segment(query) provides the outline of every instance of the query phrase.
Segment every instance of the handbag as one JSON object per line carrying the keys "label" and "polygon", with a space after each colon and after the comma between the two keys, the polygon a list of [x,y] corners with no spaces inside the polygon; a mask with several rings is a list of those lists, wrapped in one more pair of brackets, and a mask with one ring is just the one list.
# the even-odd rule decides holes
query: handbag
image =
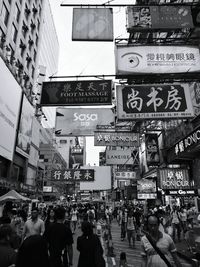
{"label": "handbag", "polygon": [[148,240],[152,246],[161,258],[166,264],[168,267],[172,267],[171,263],[169,261],[162,252],[156,245],[152,238],[151,237],[147,232],[146,235],[146,236]]}

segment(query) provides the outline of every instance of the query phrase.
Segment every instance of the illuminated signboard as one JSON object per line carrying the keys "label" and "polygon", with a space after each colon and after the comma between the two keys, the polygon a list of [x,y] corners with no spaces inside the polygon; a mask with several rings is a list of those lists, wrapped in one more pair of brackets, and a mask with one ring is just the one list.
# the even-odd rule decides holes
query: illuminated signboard
{"label": "illuminated signboard", "polygon": [[157,192],[156,181],[153,179],[142,179],[137,181],[137,198],[140,199],[156,199],[157,197]]}
{"label": "illuminated signboard", "polygon": [[191,188],[189,178],[188,170],[186,169],[182,169],[176,168],[178,169],[172,168],[164,168],[158,170],[158,174],[159,180],[158,179],[159,187],[162,189],[189,189]]}
{"label": "illuminated signboard", "polygon": [[117,116],[119,120],[151,119],[182,118],[193,117],[194,115],[188,84],[152,84],[150,85],[137,85],[121,86],[117,86]]}
{"label": "illuminated signboard", "polygon": [[139,145],[139,135],[140,134],[131,132],[132,133],[122,132],[95,132],[94,139],[94,145],[97,146],[129,146],[138,147]]}
{"label": "illuminated signboard", "polygon": [[88,81],[62,81],[48,82],[44,82],[42,86],[41,105],[46,106],[65,106],[82,105],[80,106],[89,105],[112,105],[112,80],[90,80]]}
{"label": "illuminated signboard", "polygon": [[146,46],[116,45],[116,75],[125,75],[123,76],[134,74],[155,74],[178,73],[187,73],[200,71],[200,57],[199,48],[194,46]]}
{"label": "illuminated signboard", "polygon": [[115,178],[121,180],[128,180],[132,179],[135,180],[137,179],[137,175],[136,172],[132,171],[116,171],[115,174]]}

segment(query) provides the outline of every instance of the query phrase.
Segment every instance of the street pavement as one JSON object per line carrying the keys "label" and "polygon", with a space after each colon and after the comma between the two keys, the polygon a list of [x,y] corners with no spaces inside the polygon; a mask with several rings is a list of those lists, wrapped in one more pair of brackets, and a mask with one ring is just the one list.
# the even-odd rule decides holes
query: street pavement
{"label": "street pavement", "polygon": [[[134,249],[129,247],[127,238],[124,239],[124,241],[121,241],[121,237],[120,233],[121,233],[120,227],[116,221],[113,221],[112,224],[111,228],[112,238],[114,250],[115,257],[114,262],[115,260],[115,265],[109,265],[109,267],[112,266],[119,266],[119,260],[121,251],[122,252],[126,252],[128,266],[131,267],[141,267],[141,258],[142,260],[141,253],[141,243],[140,241],[136,241],[136,248]],[[180,258],[180,260],[182,267],[191,267],[192,265],[182,258]]]}

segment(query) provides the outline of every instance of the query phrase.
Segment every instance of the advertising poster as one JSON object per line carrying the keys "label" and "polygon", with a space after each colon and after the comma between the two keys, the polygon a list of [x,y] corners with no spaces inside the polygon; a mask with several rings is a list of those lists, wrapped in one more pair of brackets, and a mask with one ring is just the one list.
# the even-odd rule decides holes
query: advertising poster
{"label": "advertising poster", "polygon": [[25,157],[29,157],[30,148],[32,132],[32,124],[34,113],[34,109],[31,105],[27,99],[25,95],[24,94],[23,101],[22,110],[20,120],[19,130],[18,134],[16,151],[21,154],[25,156]]}
{"label": "advertising poster", "polygon": [[10,72],[1,58],[0,59],[0,75],[1,85],[0,93],[1,91],[0,100],[0,155],[11,161],[12,161],[13,157],[15,143],[17,123],[18,123],[20,104],[21,100],[22,90]]}
{"label": "advertising poster", "polygon": [[127,7],[127,13],[128,25],[127,27],[129,31],[134,31],[138,29],[149,29],[147,28],[154,29],[172,29],[189,28],[193,28],[193,22],[191,12],[191,7],[187,6],[167,6],[161,5],[163,6],[131,6]]}
{"label": "advertising poster", "polygon": [[182,118],[189,118],[194,117],[193,105],[192,104],[190,92],[188,84],[153,84],[149,85],[137,85],[121,86],[117,86],[117,116],[119,120],[151,119]]}
{"label": "advertising poster", "polygon": [[84,165],[84,147],[80,147],[78,148],[74,147],[70,147],[69,152],[69,168],[77,169]]}
{"label": "advertising poster", "polygon": [[69,106],[78,105],[82,106],[87,105],[112,105],[112,80],[90,80],[88,81],[62,81],[48,82],[44,82],[42,86],[41,105],[46,106]]}
{"label": "advertising poster", "polygon": [[189,189],[191,188],[189,178],[189,174],[187,169],[182,169],[176,168],[178,169],[172,168],[164,168],[158,170],[158,177],[159,177],[158,181],[159,183],[159,187],[162,189]]}
{"label": "advertising poster", "polygon": [[148,166],[149,165],[158,165],[160,161],[159,153],[158,138],[157,134],[145,134],[146,153],[146,158]]}
{"label": "advertising poster", "polygon": [[91,136],[93,135],[97,125],[109,125],[114,122],[114,114],[111,109],[101,108],[62,108],[58,108],[56,114],[56,127],[55,131],[56,135],[63,136]]}
{"label": "advertising poster", "polygon": [[124,76],[134,74],[152,74],[181,73],[187,73],[200,71],[200,57],[199,48],[194,46],[157,46],[138,46],[116,45],[116,75]]}
{"label": "advertising poster", "polygon": [[147,178],[149,179],[142,179],[137,181],[137,195],[138,199],[156,199],[157,197],[157,190],[156,183],[155,179],[151,179]]}
{"label": "advertising poster", "polygon": [[113,12],[112,8],[74,8],[73,11],[72,33],[72,40],[75,41],[113,41]]}

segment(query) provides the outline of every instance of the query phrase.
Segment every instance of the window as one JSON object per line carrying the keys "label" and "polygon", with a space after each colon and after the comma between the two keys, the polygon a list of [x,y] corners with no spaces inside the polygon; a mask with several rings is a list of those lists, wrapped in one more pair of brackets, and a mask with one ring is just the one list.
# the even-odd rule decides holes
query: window
{"label": "window", "polygon": [[34,4],[32,10],[34,19],[38,11],[36,7],[35,6]]}
{"label": "window", "polygon": [[14,42],[15,43],[16,43],[17,35],[17,29],[14,24],[13,22],[12,27],[12,39]]}
{"label": "window", "polygon": [[24,41],[20,40],[20,45],[19,46],[21,50],[20,54],[22,58],[24,55],[24,51],[25,53],[26,45],[22,42]]}
{"label": "window", "polygon": [[0,48],[3,49],[4,44],[6,40],[5,38],[5,34],[1,27],[0,28]]}
{"label": "window", "polygon": [[38,32],[40,27],[40,22],[38,18],[37,21],[37,26]]}
{"label": "window", "polygon": [[24,14],[27,20],[28,20],[28,18],[30,14],[31,11],[28,7],[26,3],[25,6]]}
{"label": "window", "polygon": [[38,35],[36,33],[36,38],[35,43],[37,47],[38,45]]}
{"label": "window", "polygon": [[15,10],[15,18],[17,22],[19,22],[20,16],[20,10],[17,4],[16,3]]}
{"label": "window", "polygon": [[36,61],[36,57],[37,53],[35,49],[34,50],[33,58],[35,62]]}
{"label": "window", "polygon": [[27,34],[28,28],[28,27],[25,23],[23,20],[22,33],[24,37],[25,39]]}
{"label": "window", "polygon": [[26,59],[27,63],[26,61],[26,66],[28,70],[30,66],[30,63],[32,60],[30,56],[28,55],[30,54],[27,54]]}
{"label": "window", "polygon": [[34,78],[35,71],[35,67],[33,65],[32,68],[31,77]]}
{"label": "window", "polygon": [[9,12],[5,4],[3,2],[1,13],[1,15],[3,19],[5,25],[7,26],[9,17]]}
{"label": "window", "polygon": [[32,47],[34,42],[33,41],[30,37],[29,35],[29,39],[28,43],[29,47],[29,51],[31,51]]}
{"label": "window", "polygon": [[36,26],[34,22],[31,20],[31,25],[30,23],[31,30],[32,35],[33,34]]}

